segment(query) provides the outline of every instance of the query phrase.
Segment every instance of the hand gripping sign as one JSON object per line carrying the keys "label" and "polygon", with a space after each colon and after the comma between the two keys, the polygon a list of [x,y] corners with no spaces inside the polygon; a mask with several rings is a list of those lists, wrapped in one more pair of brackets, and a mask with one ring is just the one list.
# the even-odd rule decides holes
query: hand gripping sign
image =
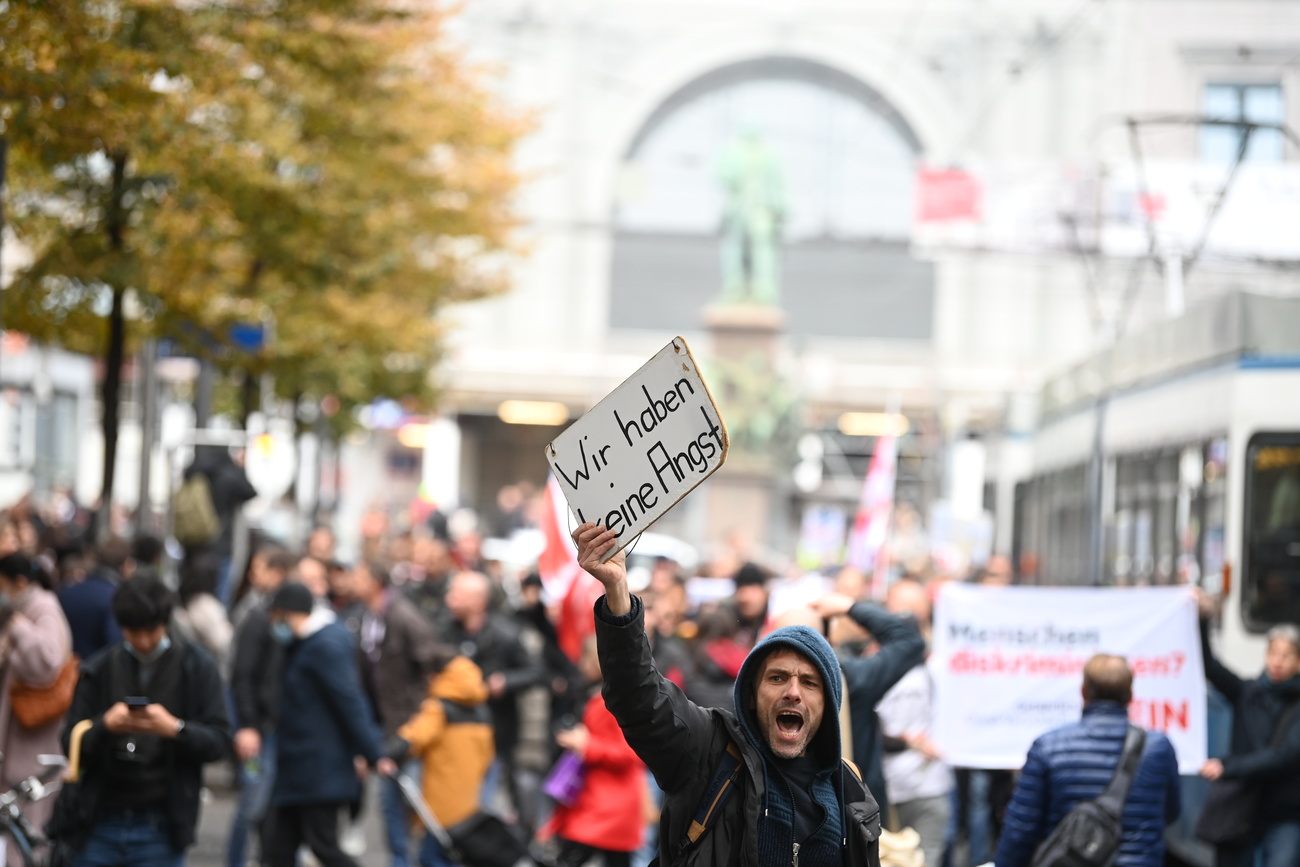
{"label": "hand gripping sign", "polygon": [[546,458],[578,522],[592,521],[614,531],[617,542],[604,559],[624,548],[721,466],[728,452],[728,437],[724,422],[685,340],[677,337],[545,448]]}

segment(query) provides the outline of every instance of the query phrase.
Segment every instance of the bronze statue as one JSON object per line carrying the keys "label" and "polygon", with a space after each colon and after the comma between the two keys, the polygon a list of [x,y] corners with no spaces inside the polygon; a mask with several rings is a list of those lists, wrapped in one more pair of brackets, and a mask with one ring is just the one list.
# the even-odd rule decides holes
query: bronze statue
{"label": "bronze statue", "polygon": [[730,303],[754,303],[775,307],[779,302],[779,262],[778,253],[781,225],[785,215],[785,203],[781,171],[777,155],[762,139],[756,129],[750,128],[724,149],[718,168],[718,175],[726,196],[723,215],[722,250],[723,301]]}

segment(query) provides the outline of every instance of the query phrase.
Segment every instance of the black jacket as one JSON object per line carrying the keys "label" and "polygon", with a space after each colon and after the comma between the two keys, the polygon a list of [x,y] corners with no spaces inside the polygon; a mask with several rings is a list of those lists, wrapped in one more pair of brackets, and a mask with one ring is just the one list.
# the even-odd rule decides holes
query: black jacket
{"label": "black jacket", "polygon": [[359,647],[362,670],[362,682],[385,737],[392,737],[400,727],[417,714],[428,693],[429,681],[439,662],[439,647],[432,627],[409,600],[399,595],[393,595],[381,618],[384,624],[384,634],[372,660]]}
{"label": "black jacket", "polygon": [[1232,704],[1234,710],[1230,754],[1223,759],[1224,777],[1257,781],[1262,787],[1259,818],[1261,822],[1296,821],[1300,814],[1300,713],[1292,713],[1285,732],[1276,731],[1286,710],[1300,700],[1300,674],[1276,685],[1263,676],[1253,680],[1245,680],[1226,668],[1213,654],[1209,645],[1206,624],[1201,622],[1202,650],[1207,680]]}
{"label": "black jacket", "polygon": [[886,785],[883,771],[881,737],[875,708],[886,693],[909,671],[924,660],[925,642],[911,619],[890,614],[874,604],[859,602],[850,609],[849,616],[872,635],[880,647],[874,655],[840,660],[846,683],[850,705],[854,760],[861,769],[868,788],[880,803],[882,812],[887,810]]}
{"label": "black jacket", "polygon": [[542,642],[541,660],[552,687],[550,707],[550,717],[553,724],[557,724],[566,717],[576,718],[581,715],[584,681],[576,666],[560,647],[556,628],[543,604],[539,603],[533,606],[518,608],[514,614],[515,619],[525,630],[532,629],[538,633]]}
{"label": "black jacket", "polygon": [[490,611],[483,626],[477,634],[470,636],[457,621],[447,615],[439,632],[445,642],[457,648],[481,668],[485,681],[495,673],[504,674],[506,685],[504,696],[487,700],[493,719],[495,744],[498,756],[509,760],[519,740],[518,695],[525,689],[547,682],[548,673],[542,660],[529,654],[522,642],[521,626],[512,617]]}
{"label": "black jacket", "polygon": [[[162,742],[170,767],[170,790],[167,809],[170,841],[178,851],[193,845],[198,820],[203,766],[230,754],[231,732],[220,676],[215,662],[205,651],[194,645],[174,639],[171,651],[182,653],[182,672],[180,681],[183,695],[178,707],[168,707],[169,712],[186,723],[178,737]],[[113,746],[113,735],[103,726],[102,716],[111,706],[126,696],[111,694],[110,675],[114,655],[127,653],[122,644],[118,642],[81,664],[81,673],[62,737],[62,744],[66,753],[72,726],[81,720],[90,719],[95,723],[82,739],[82,791],[96,806],[111,802],[113,792],[105,791],[104,777]]]}
{"label": "black jacket", "polygon": [[221,525],[221,532],[218,538],[201,549],[225,558],[230,557],[233,547],[234,519],[237,509],[258,494],[242,468],[235,464],[226,447],[201,445],[196,448],[195,460],[183,473],[186,479],[199,472],[207,478],[214,509]]}
{"label": "black jacket", "polygon": [[[654,775],[665,796],[660,821],[660,867],[711,867],[716,864],[758,867],[758,831],[765,779],[764,762],[731,710],[701,708],[656,671],[644,627],[644,611],[640,600],[633,596],[633,617],[626,623],[610,615],[603,596],[596,604],[596,633],[604,681],[603,694],[608,708],[618,721],[627,740]],[[695,844],[688,844],[687,832],[706,787],[729,743],[739,746],[744,762],[739,790],[725,802],[722,812]],[[849,802],[845,811],[848,848],[843,863],[879,867],[880,810],[868,792],[866,800]]]}
{"label": "black jacket", "polygon": [[284,649],[272,636],[266,603],[249,610],[236,629],[232,645],[231,687],[237,726],[241,728],[252,728],[265,733],[275,728],[279,702],[281,675],[283,669]]}

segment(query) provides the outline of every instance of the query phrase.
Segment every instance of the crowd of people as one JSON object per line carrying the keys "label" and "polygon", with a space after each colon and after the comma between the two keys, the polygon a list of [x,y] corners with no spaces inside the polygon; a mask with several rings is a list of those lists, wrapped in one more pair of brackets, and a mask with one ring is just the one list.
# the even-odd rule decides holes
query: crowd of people
{"label": "crowd of people", "polygon": [[[1094,659],[1085,672],[1083,719],[1036,742],[1022,772],[951,768],[929,738],[934,688],[925,662],[933,588],[923,575],[897,578],[879,604],[866,599],[864,577],[850,568],[827,574],[828,593],[773,617],[771,570],[737,557],[728,597],[693,603],[680,565],[659,559],[643,587],[630,594],[620,556],[604,565],[592,557],[600,527],[575,531],[582,565],[605,586],[590,636],[575,660],[562,649],[554,605],[536,572],[507,582],[474,539],[452,538],[446,521],[368,541],[355,563],[341,563],[331,529],[315,527],[299,551],[254,535],[246,566],[234,575],[227,538],[185,553],[176,583],[162,580],[164,543],[149,535],[92,542],[74,511],[37,511],[24,502],[0,516],[1,783],[8,789],[36,771],[37,754],[79,751],[83,781],[73,806],[48,799],[23,806],[36,828],[55,815],[54,835],[82,866],[180,864],[194,840],[205,764],[229,761],[238,779],[238,801],[228,839],[228,864],[297,865],[307,850],[324,867],[356,864],[348,830],[361,809],[380,811],[390,864],[445,867],[455,856],[414,822],[400,778],[414,780],[436,821],[452,829],[488,811],[505,817],[539,861],[574,867],[598,858],[610,865],[737,863],[784,864],[792,855],[773,841],[794,839],[794,863],[837,863],[837,840],[874,864],[880,828],[914,830],[918,856],[927,865],[1023,867],[1072,807],[1101,793],[1122,754],[1132,673],[1118,656]],[[1216,843],[1220,866],[1295,867],[1300,843],[1300,632],[1282,626],[1270,633],[1265,673],[1253,679],[1228,671],[1206,647],[1206,677],[1236,708],[1231,754],[1207,762],[1203,777],[1255,794],[1256,817]],[[1163,862],[1163,830],[1180,812],[1179,777],[1168,740],[1150,733],[1123,814],[1125,838],[1115,863],[1127,867]],[[22,722],[15,685],[47,688],[71,671],[81,672],[71,701],[52,719]],[[691,838],[702,791],[720,780],[728,743],[739,748],[731,771],[750,780],[702,826],[706,842]],[[970,580],[1006,584],[1005,563],[994,562]]]}

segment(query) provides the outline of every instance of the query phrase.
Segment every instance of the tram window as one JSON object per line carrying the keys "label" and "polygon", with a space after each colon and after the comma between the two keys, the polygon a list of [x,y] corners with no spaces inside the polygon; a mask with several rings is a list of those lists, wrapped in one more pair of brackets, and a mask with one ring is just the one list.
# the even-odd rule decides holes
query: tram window
{"label": "tram window", "polygon": [[1259,632],[1278,622],[1300,622],[1300,433],[1276,434],[1253,435],[1247,446],[1246,463],[1244,548],[1243,558],[1242,609],[1247,626]]}

